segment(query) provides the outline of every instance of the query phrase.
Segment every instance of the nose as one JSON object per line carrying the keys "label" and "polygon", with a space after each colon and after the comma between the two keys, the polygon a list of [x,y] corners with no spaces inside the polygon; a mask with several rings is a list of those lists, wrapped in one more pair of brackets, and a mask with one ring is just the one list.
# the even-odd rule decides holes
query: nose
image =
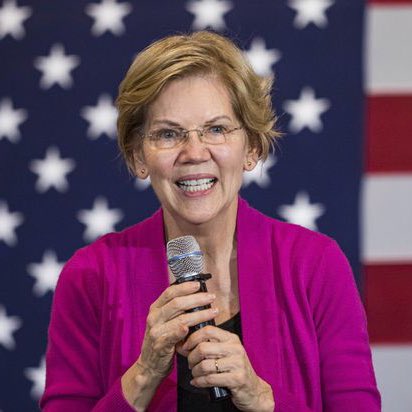
{"label": "nose", "polygon": [[196,130],[193,130],[188,133],[186,140],[181,147],[179,156],[179,160],[183,163],[200,163],[209,160],[211,156],[209,149],[202,141],[200,136],[200,132]]}

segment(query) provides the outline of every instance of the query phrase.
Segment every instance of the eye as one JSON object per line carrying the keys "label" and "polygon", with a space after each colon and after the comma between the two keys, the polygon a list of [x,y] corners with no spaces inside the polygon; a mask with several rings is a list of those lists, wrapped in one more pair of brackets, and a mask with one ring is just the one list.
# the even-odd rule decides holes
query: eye
{"label": "eye", "polygon": [[171,129],[162,129],[153,133],[153,137],[157,140],[173,140],[178,138],[180,134],[181,133],[177,130]]}
{"label": "eye", "polygon": [[221,125],[215,125],[208,127],[208,133],[215,134],[224,134],[227,130],[227,128]]}

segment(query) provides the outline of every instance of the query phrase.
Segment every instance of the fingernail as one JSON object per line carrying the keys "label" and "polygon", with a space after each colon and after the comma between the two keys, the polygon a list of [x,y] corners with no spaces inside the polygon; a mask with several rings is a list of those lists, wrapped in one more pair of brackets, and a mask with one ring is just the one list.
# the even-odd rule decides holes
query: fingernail
{"label": "fingernail", "polygon": [[212,313],[217,314],[219,311],[219,309],[217,308],[213,308],[212,311]]}
{"label": "fingernail", "polygon": [[208,299],[215,299],[216,297],[216,295],[212,293],[209,293],[207,296]]}

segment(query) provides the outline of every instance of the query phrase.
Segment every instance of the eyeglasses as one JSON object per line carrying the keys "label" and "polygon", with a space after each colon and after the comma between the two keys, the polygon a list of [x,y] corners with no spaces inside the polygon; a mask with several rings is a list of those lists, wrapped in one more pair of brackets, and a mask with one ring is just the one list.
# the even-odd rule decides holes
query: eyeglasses
{"label": "eyeglasses", "polygon": [[189,133],[195,131],[202,142],[206,144],[217,145],[225,143],[229,134],[243,128],[242,126],[231,128],[219,125],[213,125],[202,128],[189,130],[173,128],[166,128],[153,131],[143,136],[148,139],[149,143],[155,148],[160,149],[170,149],[181,145],[188,139]]}

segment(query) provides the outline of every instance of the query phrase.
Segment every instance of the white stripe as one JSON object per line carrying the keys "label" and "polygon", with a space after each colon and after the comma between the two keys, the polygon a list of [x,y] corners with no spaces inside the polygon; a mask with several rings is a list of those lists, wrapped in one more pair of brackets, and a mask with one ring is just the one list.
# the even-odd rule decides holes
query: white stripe
{"label": "white stripe", "polygon": [[363,263],[388,262],[412,261],[412,173],[410,174],[367,174],[363,179],[361,199],[362,204],[361,213],[361,250]]}
{"label": "white stripe", "polygon": [[397,5],[393,6],[371,5],[367,7],[366,18],[366,57],[365,61],[366,65],[366,87],[369,94],[395,93],[396,94],[412,92],[412,49],[411,45],[412,37],[412,5]]}
{"label": "white stripe", "polygon": [[371,345],[374,368],[378,385],[382,398],[382,412],[410,412],[412,404],[412,343],[409,345]]}

